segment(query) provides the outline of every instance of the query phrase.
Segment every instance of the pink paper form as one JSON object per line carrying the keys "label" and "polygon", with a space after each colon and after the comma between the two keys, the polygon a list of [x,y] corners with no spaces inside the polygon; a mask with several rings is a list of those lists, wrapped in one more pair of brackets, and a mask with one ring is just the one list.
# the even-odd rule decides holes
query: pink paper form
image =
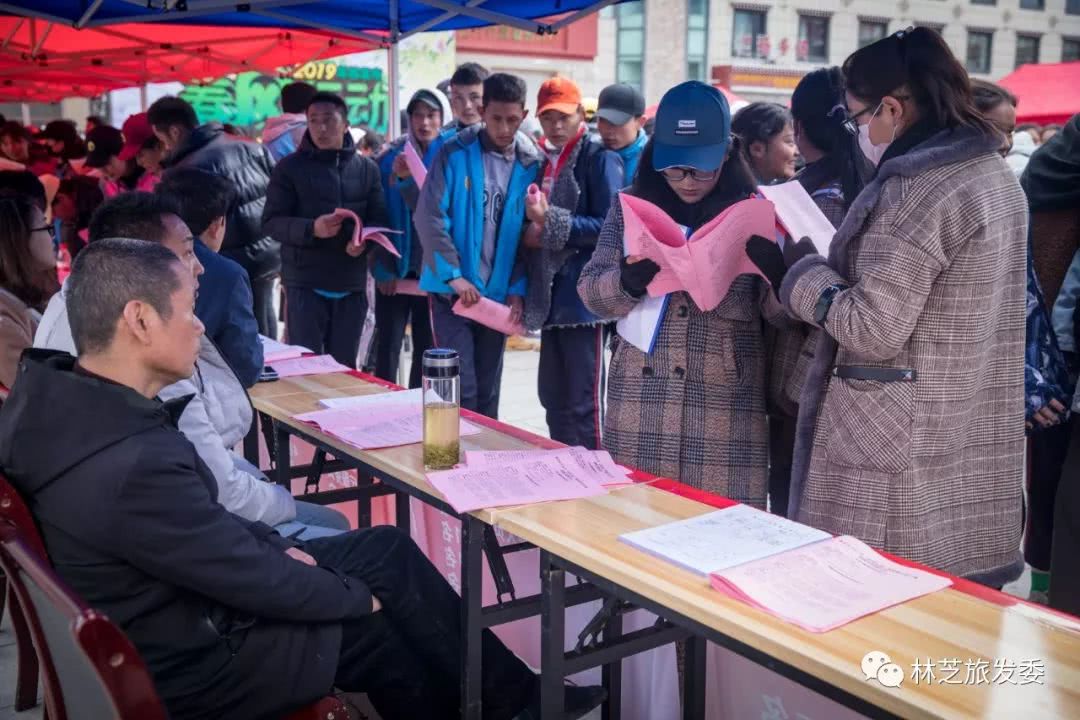
{"label": "pink paper form", "polygon": [[[295,419],[315,425],[324,432],[360,449],[373,449],[406,445],[423,442],[423,412],[419,406],[389,404],[377,410],[371,407],[347,407],[315,411],[294,416]],[[462,419],[460,430],[462,437],[482,432],[481,428]]]}
{"label": "pink paper form", "polygon": [[422,188],[426,179],[427,170],[411,139],[407,139],[404,145],[403,153],[410,173],[418,188]]}
{"label": "pink paper form", "polygon": [[465,464],[470,469],[474,469],[537,459],[545,456],[564,455],[569,457],[581,471],[596,477],[604,487],[610,487],[633,484],[628,477],[631,471],[615,464],[608,451],[593,451],[580,447],[572,447],[553,450],[471,451],[465,451]]}
{"label": "pink paper form", "polygon": [[400,231],[378,226],[365,227],[356,214],[348,209],[338,208],[334,210],[334,214],[352,219],[355,223],[353,235],[350,241],[353,245],[359,246],[371,239],[395,257],[400,258],[400,253],[387,236],[388,233],[400,234]]}
{"label": "pink paper form", "polygon": [[466,307],[459,298],[452,307],[452,313],[479,323],[487,327],[507,335],[523,335],[527,332],[523,325],[512,323],[510,319],[511,307],[481,296],[480,301],[471,306]]}
{"label": "pink paper form", "polygon": [[953,582],[948,578],[890,561],[856,538],[841,536],[711,574],[710,579],[715,589],[812,632],[823,632],[839,627],[862,617],[949,586]]}
{"label": "pink paper form", "polygon": [[723,300],[735,278],[742,274],[762,274],[745,253],[746,242],[753,234],[772,238],[775,233],[775,217],[772,204],[766,200],[748,199],[732,205],[686,239],[683,230],[661,209],[645,200],[623,193],[619,195],[624,217],[625,246],[627,254],[648,257],[662,268],[648,287],[649,296],[659,297],[672,292],[685,290],[702,311],[711,311]]}
{"label": "pink paper form", "polygon": [[596,496],[606,492],[597,479],[583,472],[568,454],[551,455],[504,464],[472,469],[467,467],[426,474],[428,479],[443,495],[451,506],[459,513],[486,508],[519,505]]}
{"label": "pink paper form", "polygon": [[339,363],[330,355],[320,355],[318,356],[308,356],[274,361],[269,364],[281,378],[349,371],[349,368]]}

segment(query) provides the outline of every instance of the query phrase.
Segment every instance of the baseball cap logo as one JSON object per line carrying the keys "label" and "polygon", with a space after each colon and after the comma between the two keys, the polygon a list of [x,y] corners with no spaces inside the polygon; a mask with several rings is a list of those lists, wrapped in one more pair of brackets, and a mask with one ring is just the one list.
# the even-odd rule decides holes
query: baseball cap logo
{"label": "baseball cap logo", "polygon": [[697,123],[696,119],[683,119],[677,121],[677,128],[674,134],[681,135],[698,135]]}

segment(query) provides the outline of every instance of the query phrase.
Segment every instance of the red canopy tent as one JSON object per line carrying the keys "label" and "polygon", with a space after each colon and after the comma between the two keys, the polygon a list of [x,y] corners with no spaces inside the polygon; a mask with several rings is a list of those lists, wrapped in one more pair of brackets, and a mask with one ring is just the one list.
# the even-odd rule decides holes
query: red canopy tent
{"label": "red canopy tent", "polygon": [[276,74],[279,68],[294,67],[313,60],[376,49],[377,44],[361,38],[340,36],[330,32],[253,27],[214,27],[191,25],[130,24],[79,30],[60,24],[29,18],[0,16],[0,100],[48,102],[71,96],[93,96],[109,90],[158,82],[177,81],[187,83],[218,78],[231,73],[253,71]]}
{"label": "red canopy tent", "polygon": [[1046,64],[1025,64],[1000,80],[999,84],[1012,92],[1019,100],[1017,111],[1017,121],[1037,123],[1041,125],[1053,123],[1064,123],[1080,110],[1080,61],[1066,63]]}

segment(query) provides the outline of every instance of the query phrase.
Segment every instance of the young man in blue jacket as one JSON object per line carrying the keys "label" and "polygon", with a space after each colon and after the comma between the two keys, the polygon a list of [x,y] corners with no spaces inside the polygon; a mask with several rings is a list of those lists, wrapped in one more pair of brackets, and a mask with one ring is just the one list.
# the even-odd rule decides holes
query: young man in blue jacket
{"label": "young man in blue jacket", "polygon": [[524,220],[527,188],[538,179],[540,159],[534,144],[518,131],[526,115],[526,87],[522,78],[498,72],[483,82],[482,127],[467,128],[448,140],[438,154],[425,182],[414,222],[425,252],[420,287],[431,294],[431,313],[436,344],[458,350],[461,362],[462,406],[496,419],[506,335],[455,315],[451,309],[455,301],[471,307],[482,297],[511,306],[515,318],[520,319],[527,285],[524,264],[519,260],[518,247]]}
{"label": "young man in blue jacket", "polygon": [[538,391],[545,412],[551,438],[569,445],[598,449],[601,442],[605,324],[585,307],[576,290],[583,266],[590,260],[614,195],[624,184],[623,163],[617,154],[605,148],[598,138],[588,135],[579,87],[570,79],[556,76],[540,86],[537,114],[545,136],[541,147],[546,156],[542,174],[543,198],[525,211],[531,223],[524,236],[529,280],[525,309],[525,325],[530,328],[542,328]]}
{"label": "young man in blue jacket", "polygon": [[476,62],[467,62],[458,66],[449,81],[448,95],[453,115],[452,120],[443,127],[442,136],[446,139],[461,131],[480,124],[482,120],[481,116],[483,92],[483,84],[490,74],[486,68]]}
{"label": "young man in blue jacket", "polygon": [[401,231],[400,235],[389,236],[402,257],[395,258],[382,248],[375,249],[372,273],[377,284],[375,311],[377,333],[375,371],[376,376],[388,381],[397,382],[399,359],[406,325],[412,325],[412,361],[408,384],[412,388],[421,387],[422,353],[432,346],[428,298],[398,293],[398,280],[419,280],[423,254],[418,235],[413,230],[413,217],[421,189],[406,163],[404,151],[406,143],[411,143],[426,167],[430,168],[444,140],[441,131],[443,113],[441,101],[431,90],[418,90],[405,108],[410,123],[408,132],[390,144],[378,160],[391,228]]}
{"label": "young man in blue jacket", "polygon": [[224,178],[196,168],[180,167],[168,171],[155,189],[156,193],[169,197],[178,207],[181,217],[195,238],[194,253],[204,268],[195,308],[196,314],[204,324],[206,336],[212,340],[246,389],[255,384],[263,367],[263,350],[253,309],[252,291],[247,274],[239,264],[218,254],[226,232],[228,211],[234,196],[230,183]]}
{"label": "young man in blue jacket", "polygon": [[648,138],[643,128],[645,123],[645,101],[643,96],[634,86],[624,83],[610,85],[602,90],[598,99],[597,122],[597,129],[605,146],[619,155],[624,165],[624,182],[627,186],[632,184],[640,158]]}

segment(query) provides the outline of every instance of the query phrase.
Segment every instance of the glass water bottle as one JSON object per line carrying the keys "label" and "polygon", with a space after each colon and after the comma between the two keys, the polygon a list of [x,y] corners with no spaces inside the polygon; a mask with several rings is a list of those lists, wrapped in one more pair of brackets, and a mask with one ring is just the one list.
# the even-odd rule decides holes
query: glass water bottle
{"label": "glass water bottle", "polygon": [[423,354],[423,455],[425,470],[440,470],[452,468],[459,462],[460,450],[459,438],[460,428],[460,369],[458,352],[448,349],[428,349]]}

